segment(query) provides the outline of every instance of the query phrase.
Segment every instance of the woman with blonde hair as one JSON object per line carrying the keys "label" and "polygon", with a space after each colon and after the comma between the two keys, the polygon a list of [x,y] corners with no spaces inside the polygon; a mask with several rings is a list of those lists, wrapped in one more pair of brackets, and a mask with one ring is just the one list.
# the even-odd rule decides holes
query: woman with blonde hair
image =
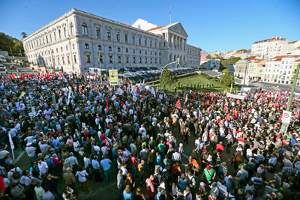
{"label": "woman with blonde hair", "polygon": [[136,193],[135,200],[146,200],[146,199],[143,193],[142,192],[141,188],[139,187],[138,186]]}
{"label": "woman with blonde hair", "polygon": [[133,195],[131,190],[131,186],[130,185],[126,185],[125,190],[124,189],[123,194],[124,200],[133,200]]}

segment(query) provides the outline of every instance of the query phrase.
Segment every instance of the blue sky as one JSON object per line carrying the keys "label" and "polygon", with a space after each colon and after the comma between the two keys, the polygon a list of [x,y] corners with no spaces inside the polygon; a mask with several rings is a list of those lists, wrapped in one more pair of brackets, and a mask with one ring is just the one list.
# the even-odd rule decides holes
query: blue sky
{"label": "blue sky", "polygon": [[17,38],[21,39],[21,32],[31,33],[57,18],[72,9],[74,4],[77,9],[117,21],[131,23],[137,19],[141,18],[158,25],[164,25],[169,23],[169,10],[171,5],[172,15],[172,22],[181,22],[189,36],[188,43],[195,46],[200,47],[207,52],[216,50],[223,51],[246,48],[244,49],[250,49],[253,42],[258,40],[270,38],[274,36],[281,36],[291,41],[300,40],[300,0],[190,0],[186,1],[172,0],[96,0],[86,0],[82,1],[70,0],[0,0],[0,31]]}

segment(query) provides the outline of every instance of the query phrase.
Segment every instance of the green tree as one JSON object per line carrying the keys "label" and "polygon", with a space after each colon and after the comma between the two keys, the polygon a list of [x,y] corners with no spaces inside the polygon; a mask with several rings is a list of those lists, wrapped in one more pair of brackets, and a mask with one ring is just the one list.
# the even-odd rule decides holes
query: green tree
{"label": "green tree", "polygon": [[28,36],[27,35],[25,32],[21,32],[22,37],[23,39]]}
{"label": "green tree", "polygon": [[226,73],[221,77],[220,82],[220,83],[226,86],[229,86],[234,83],[234,76],[233,76],[228,73]]}
{"label": "green tree", "polygon": [[207,55],[206,57],[207,59],[211,59],[212,58],[211,55]]}
{"label": "green tree", "polygon": [[12,54],[16,56],[20,55],[20,49],[23,53],[24,51],[23,47],[22,42],[17,39],[5,34],[5,33],[0,32],[0,49],[3,51],[8,51],[11,56],[12,56],[11,53],[12,50]]}
{"label": "green tree", "polygon": [[171,72],[167,67],[165,67],[162,73],[162,84],[165,85],[169,85],[169,89],[170,87],[170,86],[176,82],[177,80],[176,76],[172,74],[172,70]]}
{"label": "green tree", "polygon": [[222,73],[226,73],[224,74],[229,73],[229,70],[228,69],[224,69],[222,72]]}

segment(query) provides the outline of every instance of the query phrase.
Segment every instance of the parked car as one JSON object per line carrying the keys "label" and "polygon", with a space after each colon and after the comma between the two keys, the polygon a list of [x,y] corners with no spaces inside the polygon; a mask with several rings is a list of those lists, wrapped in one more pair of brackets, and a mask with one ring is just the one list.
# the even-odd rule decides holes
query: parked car
{"label": "parked car", "polygon": [[6,69],[6,67],[2,64],[0,64],[0,71],[5,71]]}

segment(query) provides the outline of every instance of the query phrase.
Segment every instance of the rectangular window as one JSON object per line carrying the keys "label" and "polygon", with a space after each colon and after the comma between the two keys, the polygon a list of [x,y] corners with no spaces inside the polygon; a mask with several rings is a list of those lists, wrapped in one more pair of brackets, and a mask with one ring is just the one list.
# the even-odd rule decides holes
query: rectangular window
{"label": "rectangular window", "polygon": [[110,40],[111,40],[111,32],[109,31],[107,31],[107,39]]}
{"label": "rectangular window", "polygon": [[152,40],[150,40],[150,46],[152,49]]}
{"label": "rectangular window", "polygon": [[128,48],[126,48],[126,53],[128,53]]}
{"label": "rectangular window", "polygon": [[145,58],[145,62],[147,65],[147,58]]}
{"label": "rectangular window", "polygon": [[145,46],[147,46],[147,39],[145,39]]}
{"label": "rectangular window", "polygon": [[70,62],[69,56],[67,56],[67,60],[68,64],[72,64]]}
{"label": "rectangular window", "polygon": [[116,37],[118,42],[120,42],[120,34],[118,33],[117,32]]}
{"label": "rectangular window", "polygon": [[113,63],[113,59],[112,56],[109,56],[110,63]]}
{"label": "rectangular window", "polygon": [[133,59],[133,63],[136,63],[136,60],[134,56]]}
{"label": "rectangular window", "polygon": [[139,61],[140,65],[142,62],[142,58],[140,56]]}
{"label": "rectangular window", "polygon": [[96,31],[97,37],[101,37],[101,35],[100,28],[96,28]]}
{"label": "rectangular window", "polygon": [[140,47],[141,45],[141,37],[140,36],[138,40]]}
{"label": "rectangular window", "polygon": [[132,36],[132,43],[135,44],[135,36]]}
{"label": "rectangular window", "polygon": [[129,57],[126,57],[126,63],[129,63]]}
{"label": "rectangular window", "polygon": [[121,56],[118,56],[118,63],[121,63]]}
{"label": "rectangular window", "polygon": [[74,62],[77,63],[76,56],[75,54],[74,57]]}
{"label": "rectangular window", "polygon": [[65,61],[63,56],[62,59],[63,65],[65,65]]}
{"label": "rectangular window", "polygon": [[90,55],[86,55],[86,59],[87,63],[91,63],[90,59]]}
{"label": "rectangular window", "polygon": [[128,34],[125,34],[125,43],[128,43]]}
{"label": "rectangular window", "polygon": [[59,38],[61,38],[61,30],[58,31],[59,35]]}

